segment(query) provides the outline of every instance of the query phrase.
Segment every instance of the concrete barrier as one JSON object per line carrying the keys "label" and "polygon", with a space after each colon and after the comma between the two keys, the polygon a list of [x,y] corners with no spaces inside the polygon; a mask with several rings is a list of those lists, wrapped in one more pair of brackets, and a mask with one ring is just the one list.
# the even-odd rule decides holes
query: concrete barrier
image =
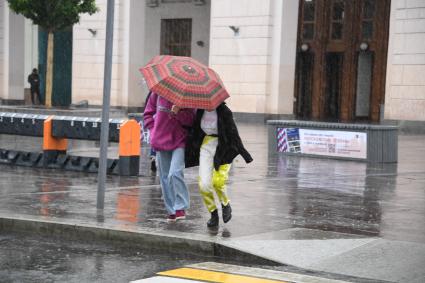
{"label": "concrete barrier", "polygon": [[[0,134],[43,137],[43,152],[29,152],[18,150],[4,150],[0,149],[0,163],[7,164],[25,166],[51,168],[85,172],[98,172],[98,158],[67,155],[68,139],[93,140],[99,140],[100,134],[100,119],[96,118],[64,116],[54,116],[1,112],[0,115]],[[140,125],[134,120],[110,119],[109,124],[109,142],[119,142],[119,159],[108,159],[108,163],[107,170],[108,174],[116,174],[130,176],[137,176],[139,172],[140,146]]]}
{"label": "concrete barrier", "polygon": [[0,134],[20,135],[24,136],[28,136],[43,137],[43,130],[44,122],[49,116],[45,115],[27,114],[22,113],[0,112]]}
{"label": "concrete barrier", "polygon": [[[53,125],[52,130],[52,137],[75,139],[84,140],[92,140],[99,141],[100,137],[101,119],[99,118],[82,117],[74,116],[54,116],[52,121]],[[120,129],[121,125],[127,120],[121,119],[110,119],[109,122],[109,138],[108,138],[110,142],[119,142]]]}

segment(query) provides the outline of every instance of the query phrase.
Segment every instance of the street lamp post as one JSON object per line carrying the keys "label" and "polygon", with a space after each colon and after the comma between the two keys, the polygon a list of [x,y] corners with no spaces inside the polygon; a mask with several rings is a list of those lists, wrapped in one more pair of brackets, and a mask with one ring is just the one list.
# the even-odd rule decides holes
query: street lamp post
{"label": "street lamp post", "polygon": [[106,180],[107,162],[109,127],[109,116],[110,102],[111,80],[112,66],[113,44],[114,8],[115,0],[107,0],[107,18],[106,29],[105,52],[104,74],[103,95],[102,118],[101,126],[100,145],[98,179],[97,202],[97,209],[104,209],[105,188]]}

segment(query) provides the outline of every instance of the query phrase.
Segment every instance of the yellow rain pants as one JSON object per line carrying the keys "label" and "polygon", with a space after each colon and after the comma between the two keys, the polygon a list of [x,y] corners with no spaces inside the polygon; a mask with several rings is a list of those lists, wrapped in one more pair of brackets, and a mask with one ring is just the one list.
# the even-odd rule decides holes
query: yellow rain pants
{"label": "yellow rain pants", "polygon": [[217,145],[218,145],[218,137],[205,136],[200,151],[199,179],[198,180],[200,191],[203,201],[209,212],[211,212],[217,209],[214,197],[213,190],[215,191],[219,200],[222,205],[226,206],[230,201],[226,192],[226,185],[231,164],[221,165],[218,171],[214,169],[213,161]]}

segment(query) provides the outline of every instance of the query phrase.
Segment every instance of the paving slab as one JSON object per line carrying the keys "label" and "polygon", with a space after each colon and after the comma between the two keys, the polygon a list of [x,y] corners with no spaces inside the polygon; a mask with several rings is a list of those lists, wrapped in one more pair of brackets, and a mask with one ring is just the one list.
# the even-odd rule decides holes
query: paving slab
{"label": "paving slab", "polygon": [[241,240],[226,241],[226,245],[244,251],[255,254],[260,254],[265,257],[272,260],[294,266],[305,268],[312,266],[316,263],[330,258],[334,258],[340,255],[367,244],[375,240],[374,238],[365,238],[363,239],[341,239],[319,240]]}
{"label": "paving slab", "polygon": [[425,246],[421,244],[397,241],[391,241],[379,239],[348,252],[336,256],[331,257],[305,267],[310,269],[331,272],[336,272],[348,275],[355,275],[361,277],[398,282],[403,282],[420,283],[425,282]]}

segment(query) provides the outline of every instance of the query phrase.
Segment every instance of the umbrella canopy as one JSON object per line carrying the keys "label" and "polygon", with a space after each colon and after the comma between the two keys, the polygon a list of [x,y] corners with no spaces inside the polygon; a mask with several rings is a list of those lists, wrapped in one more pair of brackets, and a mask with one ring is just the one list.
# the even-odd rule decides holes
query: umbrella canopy
{"label": "umbrella canopy", "polygon": [[217,73],[201,63],[190,57],[163,55],[155,57],[145,66],[140,69],[150,90],[165,98],[178,106],[184,108],[197,108],[210,110],[214,109],[228,97],[230,97]]}

